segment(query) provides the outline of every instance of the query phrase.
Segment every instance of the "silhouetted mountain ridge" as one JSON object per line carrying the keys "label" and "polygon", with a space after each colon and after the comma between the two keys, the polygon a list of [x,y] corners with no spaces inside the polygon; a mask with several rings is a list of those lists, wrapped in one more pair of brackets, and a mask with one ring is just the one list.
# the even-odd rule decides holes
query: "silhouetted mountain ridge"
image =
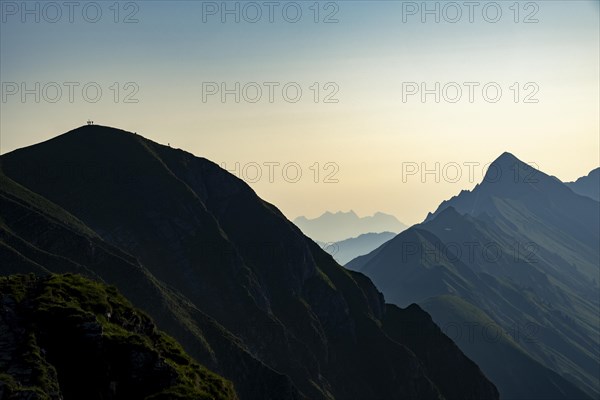
{"label": "silhouetted mountain ridge", "polygon": [[369,253],[387,241],[393,238],[397,234],[390,232],[383,232],[379,233],[365,233],[353,238],[346,239],[338,242],[331,243],[317,242],[325,251],[332,255],[335,260],[340,264],[343,265],[355,258]]}
{"label": "silhouetted mountain ridge", "polygon": [[597,397],[600,389],[596,375],[600,367],[598,350],[599,270],[600,215],[597,201],[576,194],[557,179],[531,168],[509,153],[505,153],[493,163],[484,180],[471,191],[465,191],[443,203],[423,222],[403,232],[371,253],[351,261],[347,266],[369,276],[390,302],[403,306],[416,301],[429,311],[436,322],[442,326],[451,322],[460,326],[482,326],[482,321],[487,321],[507,332],[528,331],[530,337],[515,334],[515,339],[489,342],[481,328],[473,341],[461,336],[456,340],[462,350],[473,358],[499,387],[501,398],[564,398],[576,398]]}
{"label": "silhouetted mountain ridge", "polygon": [[575,193],[585,196],[589,197],[597,201],[600,201],[600,167],[591,171],[587,176],[581,177],[574,182],[569,182],[565,183],[568,187],[572,189]]}
{"label": "silhouetted mountain ridge", "polygon": [[[85,126],[43,143],[1,156],[2,168],[9,177],[68,211],[109,244],[133,256],[160,287],[186,305],[185,319],[181,320],[178,313],[167,313],[189,328],[189,332],[172,332],[187,349],[202,347],[210,350],[193,355],[233,382],[241,399],[309,399],[404,398],[410,399],[497,398],[497,391],[476,366],[439,332],[431,337],[408,336],[402,344],[395,319],[428,314],[419,309],[397,310],[390,315],[381,295],[369,280],[362,275],[345,270],[289,221],[273,206],[263,201],[243,182],[209,161],[150,141],[134,134],[102,126]],[[441,358],[421,358],[410,347],[429,346],[435,342]],[[132,282],[120,279],[117,284],[126,295]],[[141,304],[150,315],[165,310]],[[435,333],[433,322],[421,322]],[[65,251],[64,244],[53,249],[59,254]],[[445,374],[439,373],[437,363],[445,365]],[[86,265],[101,277],[104,271]],[[203,317],[208,316],[216,326],[209,324]],[[18,226],[22,220],[17,218],[11,223]],[[390,320],[390,324],[382,324],[383,317]],[[264,367],[257,370],[255,360]],[[462,365],[459,372],[452,365]]]}
{"label": "silhouetted mountain ridge", "polygon": [[328,243],[338,242],[369,233],[381,233],[387,231],[397,233],[408,227],[402,223],[394,216],[380,212],[377,212],[371,216],[359,217],[352,209],[348,212],[343,212],[339,211],[334,213],[328,211],[316,218],[310,219],[303,216],[297,217],[293,222],[308,236],[314,240],[319,242]]}

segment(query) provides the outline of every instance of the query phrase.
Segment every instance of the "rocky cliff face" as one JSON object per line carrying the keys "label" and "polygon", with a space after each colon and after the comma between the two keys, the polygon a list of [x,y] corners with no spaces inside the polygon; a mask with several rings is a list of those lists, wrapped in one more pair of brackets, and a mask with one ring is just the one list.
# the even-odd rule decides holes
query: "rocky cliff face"
{"label": "rocky cliff face", "polygon": [[74,275],[56,275],[45,278],[37,278],[32,275],[13,275],[0,278],[0,398],[5,399],[210,399],[238,399],[231,383],[205,369],[191,359],[174,340],[159,331],[149,317],[134,308],[115,289]]}

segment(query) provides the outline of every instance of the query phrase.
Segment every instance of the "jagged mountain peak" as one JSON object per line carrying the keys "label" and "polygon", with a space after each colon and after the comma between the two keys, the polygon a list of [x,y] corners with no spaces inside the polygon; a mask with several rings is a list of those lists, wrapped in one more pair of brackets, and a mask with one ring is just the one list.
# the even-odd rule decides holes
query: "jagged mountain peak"
{"label": "jagged mountain peak", "polygon": [[490,164],[482,181],[471,190],[463,190],[457,195],[442,202],[435,212],[427,214],[425,221],[429,221],[436,216],[443,210],[451,206],[455,208],[460,214],[470,214],[475,216],[485,213],[496,216],[499,212],[497,208],[502,203],[518,201],[523,202],[529,207],[535,208],[541,203],[548,202],[548,195],[551,194],[557,198],[567,201],[573,193],[560,180],[541,171],[534,162],[530,164],[522,161],[511,153],[505,152]]}

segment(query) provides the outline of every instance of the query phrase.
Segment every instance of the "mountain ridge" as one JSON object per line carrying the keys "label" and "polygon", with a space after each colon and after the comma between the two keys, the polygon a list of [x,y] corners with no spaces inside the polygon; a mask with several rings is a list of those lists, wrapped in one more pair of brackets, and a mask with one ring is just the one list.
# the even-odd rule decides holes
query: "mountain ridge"
{"label": "mountain ridge", "polygon": [[[92,126],[80,128],[33,147],[18,150],[2,156],[2,168],[7,176],[71,213],[108,243],[132,255],[161,285],[178,291],[183,298],[230,334],[237,346],[266,367],[263,371],[277,371],[284,380],[272,383],[260,376],[248,380],[249,368],[244,363],[226,360],[231,343],[214,334],[204,334],[205,343],[218,355],[216,362],[210,352],[196,355],[200,361],[211,359],[217,370],[233,382],[240,398],[315,399],[386,398],[390,397],[448,399],[459,394],[461,398],[497,398],[497,391],[476,366],[449,341],[437,349],[448,358],[436,361],[448,366],[446,376],[435,372],[432,358],[420,359],[407,345],[427,346],[429,341],[441,338],[440,331],[431,338],[412,337],[403,344],[395,340],[397,325],[384,326],[381,321],[389,307],[368,278],[344,269],[284,217],[278,209],[260,199],[250,187],[215,164],[186,152],[159,145],[137,135],[104,127]],[[451,390],[448,383],[458,378],[450,365],[455,362],[463,364],[464,388]],[[409,315],[427,315],[423,310],[399,310],[393,312],[409,319]],[[192,312],[189,322],[205,328]],[[181,342],[187,349],[198,343],[188,339]],[[175,332],[178,339],[187,338],[180,332]]]}
{"label": "mountain ridge", "polygon": [[307,236],[318,242],[327,243],[335,243],[369,233],[380,233],[388,231],[398,233],[408,227],[398,220],[395,216],[381,212],[376,212],[370,216],[359,217],[353,210],[346,212],[339,211],[334,213],[327,211],[315,218],[308,218],[304,216],[297,217],[293,221]]}
{"label": "mountain ridge", "polygon": [[325,243],[317,241],[316,243],[333,256],[333,257],[340,265],[344,265],[358,256],[369,253],[373,250],[394,237],[397,233],[387,232],[379,232],[381,233],[368,232],[355,237],[332,243]]}
{"label": "mountain ridge", "polygon": [[[371,253],[347,263],[347,267],[363,272],[372,279],[390,302],[403,306],[415,301],[431,312],[435,321],[440,324],[448,322],[446,314],[451,308],[443,296],[455,296],[471,304],[497,326],[509,331],[515,326],[532,328],[536,334],[535,341],[525,340],[518,342],[519,352],[510,354],[532,367],[516,375],[510,370],[498,369],[492,360],[502,356],[501,346],[481,343],[478,351],[474,351],[473,343],[459,341],[459,347],[474,358],[490,378],[499,384],[501,398],[529,398],[537,394],[530,389],[535,386],[544,394],[552,381],[558,385],[557,393],[576,393],[581,390],[596,398],[600,389],[595,375],[599,367],[597,341],[600,329],[597,318],[599,306],[598,266],[600,257],[598,248],[600,219],[598,203],[591,199],[577,195],[557,179],[531,168],[509,153],[504,153],[490,170],[510,172],[498,174],[488,171],[487,178],[470,191],[464,191],[444,202],[420,224],[413,226]],[[473,313],[455,314],[457,318],[475,318]],[[459,323],[472,324],[478,321],[463,320]],[[552,371],[543,370],[542,365],[548,366]],[[553,373],[564,376],[559,380]]]}
{"label": "mountain ridge", "polygon": [[564,183],[576,193],[585,196],[589,197],[597,201],[600,201],[600,167],[594,169],[587,175],[579,178],[573,182]]}

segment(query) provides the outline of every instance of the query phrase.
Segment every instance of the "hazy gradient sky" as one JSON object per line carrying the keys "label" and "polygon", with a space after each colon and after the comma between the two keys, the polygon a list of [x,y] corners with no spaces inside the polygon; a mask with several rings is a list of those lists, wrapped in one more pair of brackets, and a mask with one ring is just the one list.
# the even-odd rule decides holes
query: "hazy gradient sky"
{"label": "hazy gradient sky", "polygon": [[[64,2],[26,2],[31,13],[23,15],[23,3],[3,1],[0,37],[0,76],[3,86],[0,119],[0,151],[4,153],[51,138],[93,119],[96,123],[126,129],[210,159],[233,170],[239,162],[241,174],[262,197],[278,206],[290,219],[299,215],[316,216],[327,210],[355,210],[360,216],[378,211],[392,213],[407,224],[419,222],[443,200],[481,181],[484,166],[506,150],[563,180],[573,180],[599,165],[599,1],[498,2],[475,2],[472,16],[466,2],[427,2],[427,10],[439,9],[439,23],[435,14],[422,14],[423,2],[377,1],[300,2],[202,2],[196,1],[74,2],[72,16]],[[423,103],[419,93],[402,100],[411,82],[433,89],[440,82],[440,103],[429,93]],[[208,96],[206,82],[233,88],[240,82],[239,104],[233,94]],[[439,183],[432,174],[403,176],[406,166],[433,169],[440,163]],[[468,179],[468,162],[478,162],[473,179]],[[224,8],[239,10],[239,23],[235,23],[236,13],[220,15]],[[472,103],[465,82],[475,82]],[[296,86],[302,90],[302,97],[293,104]],[[503,91],[497,102],[492,102],[497,86]],[[258,84],[263,96],[252,104]],[[275,82],[272,103],[267,82]],[[455,104],[456,88],[456,81],[463,95]],[[75,85],[71,103],[67,81]],[[33,91],[22,99],[23,84]],[[462,178],[456,180],[456,165],[461,166]],[[103,92],[94,104],[96,86]],[[481,88],[490,82],[488,90],[486,99]],[[88,84],[87,101],[81,88]],[[287,101],[282,88],[288,84]],[[319,87],[318,103],[313,97]],[[259,164],[262,176],[255,175]],[[303,176],[295,178],[299,167]]]}

